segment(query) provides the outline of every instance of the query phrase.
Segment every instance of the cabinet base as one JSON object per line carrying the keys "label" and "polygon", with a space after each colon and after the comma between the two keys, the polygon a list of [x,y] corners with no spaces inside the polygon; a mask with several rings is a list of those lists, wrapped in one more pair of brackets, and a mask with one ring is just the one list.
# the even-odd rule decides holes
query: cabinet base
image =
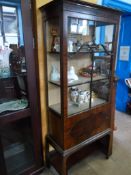
{"label": "cabinet base", "polygon": [[[52,166],[53,166],[57,172],[61,175],[68,175],[68,169],[79,161],[86,157],[90,154],[97,149],[101,150],[106,156],[106,158],[110,158],[109,157],[112,153],[112,138],[113,134],[111,130],[109,129],[105,131],[100,133],[89,139],[67,150],[62,150],[62,148],[58,146],[50,136],[46,136],[46,165],[49,169],[51,165]],[[49,146],[51,145],[54,149],[53,151],[49,151]]]}

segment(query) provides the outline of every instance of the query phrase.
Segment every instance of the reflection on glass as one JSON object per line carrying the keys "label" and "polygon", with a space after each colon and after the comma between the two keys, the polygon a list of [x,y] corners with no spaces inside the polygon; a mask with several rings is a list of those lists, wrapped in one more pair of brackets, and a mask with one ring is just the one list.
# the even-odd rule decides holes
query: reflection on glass
{"label": "reflection on glass", "polygon": [[96,43],[99,43],[106,49],[107,53],[111,51],[112,51],[112,46],[114,34],[114,29],[115,29],[114,25],[102,22],[96,22]]}
{"label": "reflection on glass", "polygon": [[1,10],[0,11],[0,37],[2,34],[2,30],[1,29],[2,25],[2,21]]}
{"label": "reflection on glass", "polygon": [[4,156],[6,165],[7,173],[9,175],[11,175],[20,174],[18,173],[33,165],[34,163],[34,156],[33,137],[31,130],[32,132],[31,126],[32,128],[30,118],[27,119],[23,119],[13,123],[9,124],[8,124],[0,129],[1,136],[3,148],[4,150]]}
{"label": "reflection on glass", "polygon": [[47,56],[47,70],[48,88],[48,104],[50,108],[60,114],[61,112],[61,95],[60,90],[61,92],[60,83],[60,31],[59,22],[59,18],[58,18],[51,20],[47,21],[46,26],[46,34],[47,40],[46,38]]}
{"label": "reflection on glass", "polygon": [[2,23],[1,22],[2,22],[0,17],[0,35],[1,37],[1,29]]}
{"label": "reflection on glass", "polygon": [[18,36],[19,26],[17,8],[15,7],[1,6],[0,11],[2,18],[0,18],[1,22],[1,30],[2,30],[0,38],[0,115],[10,112],[24,109],[28,107],[28,98],[27,85],[26,66],[26,62],[25,49],[23,43],[21,43],[23,36],[24,35]]}
{"label": "reflection on glass", "polygon": [[2,6],[3,22],[3,27],[5,38],[6,43],[17,44],[18,44],[18,26],[17,15],[16,8],[12,7]]}
{"label": "reflection on glass", "polygon": [[18,31],[17,23],[17,19],[16,8],[12,7],[2,6],[3,14],[4,32],[5,30],[6,35],[12,34],[17,35]]}
{"label": "reflection on glass", "polygon": [[92,96],[91,103],[91,107],[94,107],[101,104],[106,103],[109,99],[109,95],[110,83],[111,82],[107,79],[103,80],[95,81],[92,83]]}
{"label": "reflection on glass", "polygon": [[111,70],[111,56],[94,56],[93,65],[93,72],[95,73],[92,79],[93,79],[93,81],[95,80],[99,80],[107,78],[110,78]]}
{"label": "reflection on glass", "polygon": [[82,19],[73,18],[69,17],[68,20],[68,49],[67,47],[69,55],[70,53],[83,52],[81,53],[86,52],[90,52],[91,50],[90,45],[92,45],[92,43],[94,35],[93,30],[94,22],[92,21],[90,21]]}

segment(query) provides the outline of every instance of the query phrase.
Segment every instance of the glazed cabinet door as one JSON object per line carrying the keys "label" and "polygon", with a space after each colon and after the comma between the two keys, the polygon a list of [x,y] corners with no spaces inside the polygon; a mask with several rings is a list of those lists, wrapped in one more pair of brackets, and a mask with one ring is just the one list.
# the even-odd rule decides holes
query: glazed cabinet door
{"label": "glazed cabinet door", "polygon": [[0,127],[0,134],[2,147],[4,159],[3,159],[5,164],[6,174],[1,174],[4,175],[15,175],[23,172],[24,173],[26,169],[31,168],[35,163],[35,159],[34,140],[32,130],[31,122],[31,118],[29,117],[27,118],[18,120],[12,123],[9,123],[5,125]]}
{"label": "glazed cabinet door", "polygon": [[65,14],[66,28],[65,32],[67,45],[66,49],[67,53],[67,72],[66,76],[67,80],[67,84],[65,85],[67,88],[67,94],[66,98],[68,111],[67,116],[72,116],[70,115],[78,114],[82,112],[106,103],[110,102],[110,98],[111,94],[110,95],[113,68],[114,60],[113,53],[113,49],[114,45],[113,44],[115,37],[115,24],[106,22],[104,18],[101,18],[101,20],[89,15],[85,15],[74,13],[67,12]]}

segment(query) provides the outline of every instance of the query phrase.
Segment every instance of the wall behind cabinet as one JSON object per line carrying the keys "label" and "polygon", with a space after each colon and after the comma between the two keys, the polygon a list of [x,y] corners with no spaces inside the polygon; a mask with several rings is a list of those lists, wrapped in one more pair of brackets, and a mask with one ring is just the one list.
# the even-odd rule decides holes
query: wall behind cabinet
{"label": "wall behind cabinet", "polygon": [[[38,6],[36,7],[40,7],[47,3],[53,1],[51,0],[37,0],[37,4]],[[97,3],[97,0],[82,0],[86,2]],[[98,0],[98,1],[99,1],[100,0]]]}

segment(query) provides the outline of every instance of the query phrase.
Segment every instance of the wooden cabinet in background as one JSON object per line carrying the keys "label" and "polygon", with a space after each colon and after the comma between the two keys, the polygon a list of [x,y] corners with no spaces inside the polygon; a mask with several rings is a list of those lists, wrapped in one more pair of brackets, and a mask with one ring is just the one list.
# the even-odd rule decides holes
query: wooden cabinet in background
{"label": "wooden cabinet in background", "polygon": [[[113,129],[114,125],[114,109],[115,111],[114,103],[111,103],[116,99],[113,95],[114,83],[113,85],[114,69],[116,55],[118,31],[120,14],[119,11],[96,5],[75,0],[76,1],[64,0],[55,0],[40,8],[43,14],[44,37],[45,43],[45,59],[46,61],[45,68],[47,84],[46,83],[47,97],[48,129],[48,133],[46,139],[46,160],[47,166],[53,165],[58,172],[62,175],[68,175],[67,169],[94,149],[99,148],[105,153],[107,158],[112,154]],[[53,146],[54,150],[50,152],[49,145]]]}
{"label": "wooden cabinet in background", "polygon": [[[0,175],[15,175],[22,174],[20,175],[38,174],[43,168],[43,161],[41,129],[41,121],[39,99],[38,85],[37,78],[38,74],[36,64],[35,51],[33,43],[33,39],[34,37],[32,20],[33,18],[33,10],[31,9],[31,5],[33,1],[25,1],[21,0],[16,2],[15,6],[11,6],[15,3],[9,1],[5,1],[4,4],[0,5],[0,16],[1,14],[1,9],[3,9],[3,16],[2,20],[5,20],[7,22],[2,21],[2,25],[6,24],[10,29],[9,34],[5,33],[5,38],[8,43],[10,48],[6,48],[0,51],[0,105]],[[5,66],[5,60],[4,54],[9,50],[12,49],[7,58],[6,56],[7,61]],[[2,40],[0,40],[0,45],[2,44]],[[4,33],[0,34],[0,36]]]}

